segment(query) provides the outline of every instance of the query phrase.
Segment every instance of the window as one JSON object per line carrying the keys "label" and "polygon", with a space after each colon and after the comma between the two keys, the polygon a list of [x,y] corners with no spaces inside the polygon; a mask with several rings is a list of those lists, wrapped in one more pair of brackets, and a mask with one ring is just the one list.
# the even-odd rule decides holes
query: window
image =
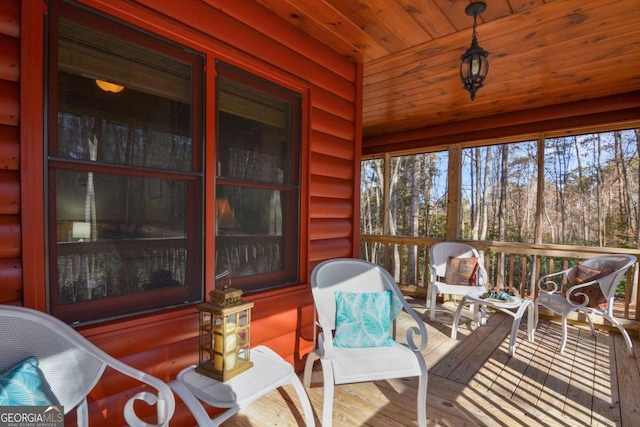
{"label": "window", "polygon": [[472,240],[492,240],[514,242],[534,242],[537,202],[537,140],[467,148],[462,150],[461,184],[462,188],[462,201],[460,207],[460,238]]}
{"label": "window", "polygon": [[[453,197],[459,218],[447,218],[447,227],[456,229],[459,239],[470,240],[555,244],[598,247],[637,248],[640,225],[640,162],[638,152],[640,145],[640,131],[639,127],[623,128],[612,124],[606,128],[574,130],[527,136],[532,139],[492,145],[467,143],[461,146],[461,160],[459,165],[450,165],[453,171],[460,174],[460,199]],[[405,225],[412,203],[420,207],[427,194],[436,195],[435,201],[447,195],[439,189],[447,187],[444,162],[435,163],[434,180],[425,180],[424,168],[415,169],[416,161],[411,158],[431,153],[390,157],[388,163],[379,157],[362,161],[362,233],[368,235],[378,234],[412,236]],[[387,164],[391,169],[388,207],[384,206],[382,173]],[[396,221],[388,231],[382,232],[381,215],[386,207],[390,222]],[[412,190],[412,182],[424,182],[424,186],[417,193]],[[439,237],[433,233],[424,233],[419,237]],[[538,158],[543,149],[544,158]]]}
{"label": "window", "polygon": [[301,108],[301,97],[296,93],[222,63],[217,63],[217,166],[216,189],[216,275],[229,273],[234,288],[240,288],[246,293],[298,283],[299,247]]}
{"label": "window", "polygon": [[202,300],[202,204],[202,57],[183,48],[131,29],[118,23],[62,2],[52,2],[50,23],[48,159],[49,301],[51,313],[70,323],[85,323],[156,310]]}
{"label": "window", "polygon": [[542,228],[543,242],[548,243],[607,247],[638,248],[639,196],[639,182],[640,172],[638,154],[640,143],[640,129],[634,129],[576,135],[545,139],[545,186]]}
{"label": "window", "polygon": [[387,215],[386,234],[383,230],[384,170],[385,162],[381,159],[364,160],[361,165],[361,232],[368,234],[380,234],[427,237],[444,237],[446,233],[447,185],[447,166],[449,157],[447,150],[409,155],[391,157],[389,164],[389,205]]}
{"label": "window", "polygon": [[375,159],[361,161],[361,180],[360,187],[361,209],[361,233],[383,235],[383,216],[384,194],[384,159],[377,158]]}

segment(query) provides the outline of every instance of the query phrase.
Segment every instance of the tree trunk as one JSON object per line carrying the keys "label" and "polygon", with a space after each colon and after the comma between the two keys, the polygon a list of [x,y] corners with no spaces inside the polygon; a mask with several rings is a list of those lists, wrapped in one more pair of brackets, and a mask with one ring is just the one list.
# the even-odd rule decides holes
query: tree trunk
{"label": "tree trunk", "polygon": [[[508,144],[500,145],[501,152],[500,185],[500,195],[498,213],[498,228],[499,230],[498,241],[507,241],[506,218],[506,212],[508,177],[509,173],[508,168]],[[505,262],[504,253],[501,252],[498,257],[497,274],[498,279],[496,285],[500,288],[504,287],[505,267]]]}
{"label": "tree trunk", "polygon": [[[419,219],[419,203],[421,180],[422,155],[414,155],[412,157],[411,196],[409,218],[409,225],[408,232],[410,236],[417,237],[418,235]],[[408,262],[408,274],[407,276],[408,284],[415,285],[416,283],[417,257],[417,245],[409,245]]]}
{"label": "tree trunk", "polygon": [[479,236],[479,240],[486,240],[488,229],[488,225],[489,217],[488,213],[489,201],[489,179],[490,165],[492,157],[491,155],[492,147],[486,147],[486,153],[484,169],[482,191],[482,196],[480,201],[481,217],[481,231]]}
{"label": "tree trunk", "polygon": [[[390,201],[387,214],[388,214],[388,234],[394,237],[397,233],[397,221],[395,213],[398,209],[396,198],[393,195],[398,183],[398,172],[400,168],[400,158],[395,158],[395,160],[391,161],[390,170],[390,182],[389,199]],[[388,248],[391,253],[388,253],[392,261],[392,274],[397,283],[400,279],[400,256],[399,249],[395,244],[392,248]]]}

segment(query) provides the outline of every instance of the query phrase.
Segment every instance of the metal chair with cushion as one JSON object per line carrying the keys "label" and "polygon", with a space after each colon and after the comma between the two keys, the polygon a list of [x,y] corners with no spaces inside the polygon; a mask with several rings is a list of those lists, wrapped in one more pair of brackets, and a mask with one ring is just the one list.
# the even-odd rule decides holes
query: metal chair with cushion
{"label": "metal chair with cushion", "polygon": [[[482,260],[477,250],[468,244],[459,242],[440,242],[431,246],[429,250],[430,258],[430,272],[427,293],[426,306],[430,313],[430,320],[435,321],[436,299],[438,293],[464,296],[473,293],[480,293],[485,292],[488,281],[488,276]],[[478,308],[474,304],[474,310]]]}
{"label": "metal chair with cushion", "polygon": [[[157,396],[149,391],[141,391],[127,400],[123,410],[125,421],[132,426],[166,426],[173,415],[175,407],[174,395],[167,384],[110,356],[90,342],[67,324],[47,314],[27,308],[5,305],[0,305],[0,405],[15,406],[63,406],[65,415],[77,407],[77,426],[88,426],[88,415],[87,396],[100,379],[107,366],[157,390]],[[139,417],[135,410],[145,409],[143,405],[133,403],[141,400],[156,407],[157,424],[150,424]],[[147,420],[149,411],[144,412]]]}
{"label": "metal chair with cushion", "polygon": [[[321,328],[316,349],[309,354],[306,362],[303,383],[309,388],[311,373],[315,361],[320,360],[323,373],[324,393],[322,419],[322,426],[328,427],[332,425],[334,385],[399,378],[418,377],[417,412],[418,426],[426,427],[427,366],[422,351],[426,346],[428,337],[425,324],[415,311],[410,307],[390,274],[378,265],[358,259],[333,259],[319,264],[312,272],[311,286],[318,322]],[[395,341],[395,319],[402,309],[412,317],[416,325],[407,329],[406,344]],[[414,338],[420,338],[417,346]]]}
{"label": "metal chair with cushion", "polygon": [[[534,326],[538,322],[540,305],[562,316],[562,339],[560,353],[564,352],[567,340],[567,318],[571,312],[583,312],[589,323],[592,332],[595,336],[595,329],[590,315],[595,314],[603,317],[620,330],[630,351],[632,350],[632,342],[626,330],[614,316],[613,309],[614,298],[617,286],[626,272],[636,261],[636,256],[624,254],[612,254],[597,256],[582,262],[571,268],[543,276],[539,279],[538,284],[540,294],[535,301],[535,315]],[[561,293],[563,281],[568,283],[566,294]]]}

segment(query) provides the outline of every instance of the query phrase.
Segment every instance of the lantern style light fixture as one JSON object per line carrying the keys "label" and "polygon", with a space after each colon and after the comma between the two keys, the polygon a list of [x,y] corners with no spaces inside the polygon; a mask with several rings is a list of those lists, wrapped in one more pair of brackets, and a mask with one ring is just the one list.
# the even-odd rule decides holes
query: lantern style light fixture
{"label": "lantern style light fixture", "polygon": [[201,303],[196,307],[199,311],[199,364],[196,368],[197,372],[214,379],[224,382],[254,366],[250,359],[250,329],[252,302],[245,302],[241,300],[242,291],[237,289],[229,288],[230,280],[227,276],[229,271],[216,275],[216,279],[222,278],[225,284],[222,289],[216,289],[210,293],[210,302]]}
{"label": "lantern style light fixture", "polygon": [[486,5],[483,1],[470,4],[465,10],[465,13],[474,18],[473,27],[473,36],[471,45],[461,57],[460,75],[465,89],[470,92],[471,100],[475,99],[476,91],[482,87],[488,71],[489,65],[487,58],[488,53],[478,45],[476,29],[477,21],[477,16],[486,10]]}

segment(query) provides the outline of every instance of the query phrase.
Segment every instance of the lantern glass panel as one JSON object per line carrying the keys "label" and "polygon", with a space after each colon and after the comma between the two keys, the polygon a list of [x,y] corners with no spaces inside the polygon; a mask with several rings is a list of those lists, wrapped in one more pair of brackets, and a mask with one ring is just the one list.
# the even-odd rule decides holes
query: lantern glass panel
{"label": "lantern glass panel", "polygon": [[252,366],[249,353],[250,341],[250,313],[253,303],[242,303],[226,307],[211,303],[204,303],[197,306],[200,313],[199,365],[195,370],[202,374],[221,381],[225,381],[246,370]]}

